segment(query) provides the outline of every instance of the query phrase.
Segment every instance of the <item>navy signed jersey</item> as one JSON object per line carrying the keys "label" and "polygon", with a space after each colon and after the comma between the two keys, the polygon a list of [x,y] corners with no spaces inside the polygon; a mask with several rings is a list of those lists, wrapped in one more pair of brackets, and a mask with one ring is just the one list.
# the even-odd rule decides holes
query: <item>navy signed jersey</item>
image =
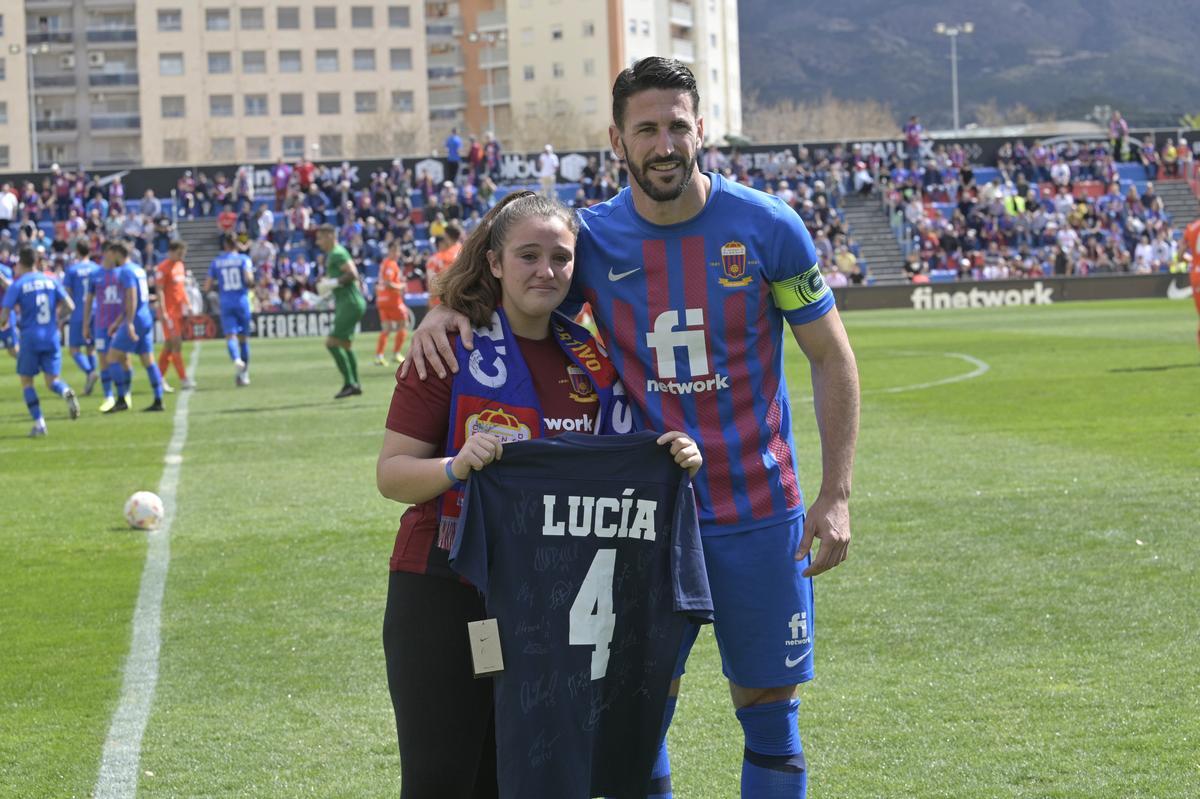
{"label": "navy signed jersey", "polygon": [[497,619],[505,669],[495,677],[495,707],[499,786],[502,799],[537,797],[580,799],[599,796],[643,799],[655,758],[667,693],[684,630],[690,622],[712,620],[712,606],[699,536],[696,508],[689,479],[652,431],[621,436],[566,435],[505,445],[503,459],[470,476],[450,564],[485,594],[489,613]]}

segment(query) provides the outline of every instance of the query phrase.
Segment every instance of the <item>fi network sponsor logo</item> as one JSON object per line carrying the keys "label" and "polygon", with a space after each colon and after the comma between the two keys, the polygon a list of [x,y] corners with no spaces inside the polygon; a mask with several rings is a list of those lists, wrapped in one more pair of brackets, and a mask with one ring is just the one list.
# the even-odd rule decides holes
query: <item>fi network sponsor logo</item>
{"label": "fi network sponsor logo", "polygon": [[976,287],[969,290],[936,290],[931,286],[924,286],[913,290],[910,296],[913,309],[918,310],[976,308],[1029,305],[1046,305],[1053,304],[1054,289],[1045,285],[1040,281],[1036,281],[1030,287],[1022,289],[983,289]]}
{"label": "fi network sponsor logo", "polygon": [[[729,388],[728,376],[718,373],[706,378],[710,373],[703,309],[690,307],[684,311],[670,310],[664,311],[655,319],[653,332],[646,334],[646,343],[655,353],[658,379],[648,379],[646,389],[648,393],[692,394]],[[678,380],[676,350],[685,350],[690,380]]]}
{"label": "fi network sponsor logo", "polygon": [[807,612],[802,611],[793,614],[788,623],[790,635],[784,642],[786,647],[798,647],[789,652],[785,657],[785,664],[787,668],[792,668],[801,663],[811,650],[812,643],[808,628]]}

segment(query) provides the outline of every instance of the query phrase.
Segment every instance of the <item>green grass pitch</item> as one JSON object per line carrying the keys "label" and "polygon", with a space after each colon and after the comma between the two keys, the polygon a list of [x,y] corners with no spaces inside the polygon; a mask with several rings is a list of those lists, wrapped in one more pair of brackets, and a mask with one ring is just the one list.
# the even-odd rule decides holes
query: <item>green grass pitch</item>
{"label": "green grass pitch", "polygon": [[[814,797],[1195,797],[1200,780],[1200,363],[1192,304],[1159,300],[967,311],[851,313],[845,317],[858,356],[864,392],[850,560],[817,580],[817,679],[802,689],[802,727]],[[222,342],[203,344],[184,452],[163,614],[160,678],[141,756],[140,797],[381,797],[398,795],[400,779],[380,641],[388,556],[400,508],[376,495],[373,468],[392,385],[392,370],[370,365],[372,336],[357,346],[366,395],[335,404],[338,374],[318,339],[253,342],[252,386],[237,390]],[[158,489],[175,400],[165,414],[100,417],[87,397],[83,419],[68,423],[62,402],[41,389],[51,435],[34,442],[10,360],[0,360],[0,797],[89,797],[119,691],[145,550],[145,535],[124,528],[121,504],[135,489]],[[671,739],[677,797],[736,797],[742,745],[709,631],[692,657]],[[805,491],[815,495],[819,468],[804,359],[790,345],[789,373]],[[145,376],[135,374],[135,407],[148,402]],[[68,358],[64,376],[78,386],[84,381]]]}

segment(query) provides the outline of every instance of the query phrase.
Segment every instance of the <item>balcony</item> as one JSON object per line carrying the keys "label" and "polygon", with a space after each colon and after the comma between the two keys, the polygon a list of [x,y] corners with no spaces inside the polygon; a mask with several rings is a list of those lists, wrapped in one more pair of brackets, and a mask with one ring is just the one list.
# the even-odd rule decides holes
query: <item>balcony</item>
{"label": "balcony", "polygon": [[466,90],[460,88],[456,89],[445,89],[433,90],[429,92],[429,106],[431,110],[445,110],[465,108],[466,104]]}
{"label": "balcony", "polygon": [[68,74],[48,75],[34,75],[33,82],[35,89],[55,89],[62,88],[73,89],[76,85],[76,78],[73,72]]}
{"label": "balcony", "polygon": [[692,27],[694,23],[694,10],[690,4],[682,2],[671,2],[669,10],[669,20],[671,24],[686,27]]}
{"label": "balcony", "polygon": [[453,73],[461,72],[464,67],[464,60],[461,52],[453,52],[444,54],[432,55],[427,58],[427,67],[431,70],[436,69],[440,72],[444,70],[449,70]]}
{"label": "balcony", "polygon": [[39,10],[68,9],[72,8],[74,4],[72,0],[25,0],[25,4],[27,13],[32,11]]}
{"label": "balcony", "polygon": [[42,132],[66,131],[67,132],[77,130],[78,122],[75,118],[58,118],[56,119],[43,119],[37,120],[36,125],[37,131]]}
{"label": "balcony", "polygon": [[426,19],[426,36],[437,38],[458,38],[462,36],[463,29],[461,17],[457,16],[431,17]]}
{"label": "balcony", "polygon": [[90,127],[92,131],[123,131],[140,130],[140,115],[132,114],[96,113],[91,116]]}
{"label": "balcony", "polygon": [[426,70],[428,79],[432,81],[457,81],[461,68],[451,67],[430,67]]}
{"label": "balcony", "polygon": [[495,105],[501,105],[509,103],[511,96],[509,83],[497,83],[490,86],[483,86],[481,93],[481,103],[486,106]]}
{"label": "balcony", "polygon": [[495,10],[482,12],[477,15],[476,21],[477,29],[481,32],[507,30],[507,20],[506,9]]}
{"label": "balcony", "polygon": [[26,33],[26,44],[31,45],[47,44],[56,45],[69,45],[73,44],[73,32],[69,30],[57,30],[55,31],[31,31]]}
{"label": "balcony", "polygon": [[86,34],[87,42],[92,44],[107,43],[136,43],[137,39],[136,28],[131,27],[127,28],[105,28],[87,29]]}
{"label": "balcony", "polygon": [[137,87],[139,83],[138,74],[135,70],[126,72],[103,74],[90,74],[88,80],[90,87]]}
{"label": "balcony", "polygon": [[481,69],[495,69],[507,67],[509,64],[509,56],[507,44],[484,47],[480,50],[479,65]]}
{"label": "balcony", "polygon": [[693,42],[689,39],[675,38],[671,38],[671,56],[676,59],[685,63],[694,63],[695,58]]}

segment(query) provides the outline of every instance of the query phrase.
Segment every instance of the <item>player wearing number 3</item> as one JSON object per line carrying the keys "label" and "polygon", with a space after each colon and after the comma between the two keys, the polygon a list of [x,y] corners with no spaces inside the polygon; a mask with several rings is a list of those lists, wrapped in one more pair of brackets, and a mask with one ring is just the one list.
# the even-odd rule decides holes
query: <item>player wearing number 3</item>
{"label": "player wearing number 3", "polygon": [[[413,374],[397,381],[377,468],[377,487],[385,497],[413,505],[403,514],[393,553],[383,637],[400,750],[404,797],[469,797],[497,795],[491,681],[473,679],[466,623],[485,618],[484,599],[449,568],[447,559],[459,510],[461,481],[502,457],[504,443],[551,435],[564,430],[622,433],[632,431],[632,419],[614,369],[589,333],[554,311],[566,296],[573,272],[577,224],[570,210],[530,191],[510,194],[487,214],[439,285],[442,303],[467,315],[476,329],[475,355],[458,346],[459,374],[422,382]],[[694,472],[702,462],[694,441],[673,431],[657,439],[669,448],[677,464]],[[587,349],[597,357],[581,360],[576,353]]]}

